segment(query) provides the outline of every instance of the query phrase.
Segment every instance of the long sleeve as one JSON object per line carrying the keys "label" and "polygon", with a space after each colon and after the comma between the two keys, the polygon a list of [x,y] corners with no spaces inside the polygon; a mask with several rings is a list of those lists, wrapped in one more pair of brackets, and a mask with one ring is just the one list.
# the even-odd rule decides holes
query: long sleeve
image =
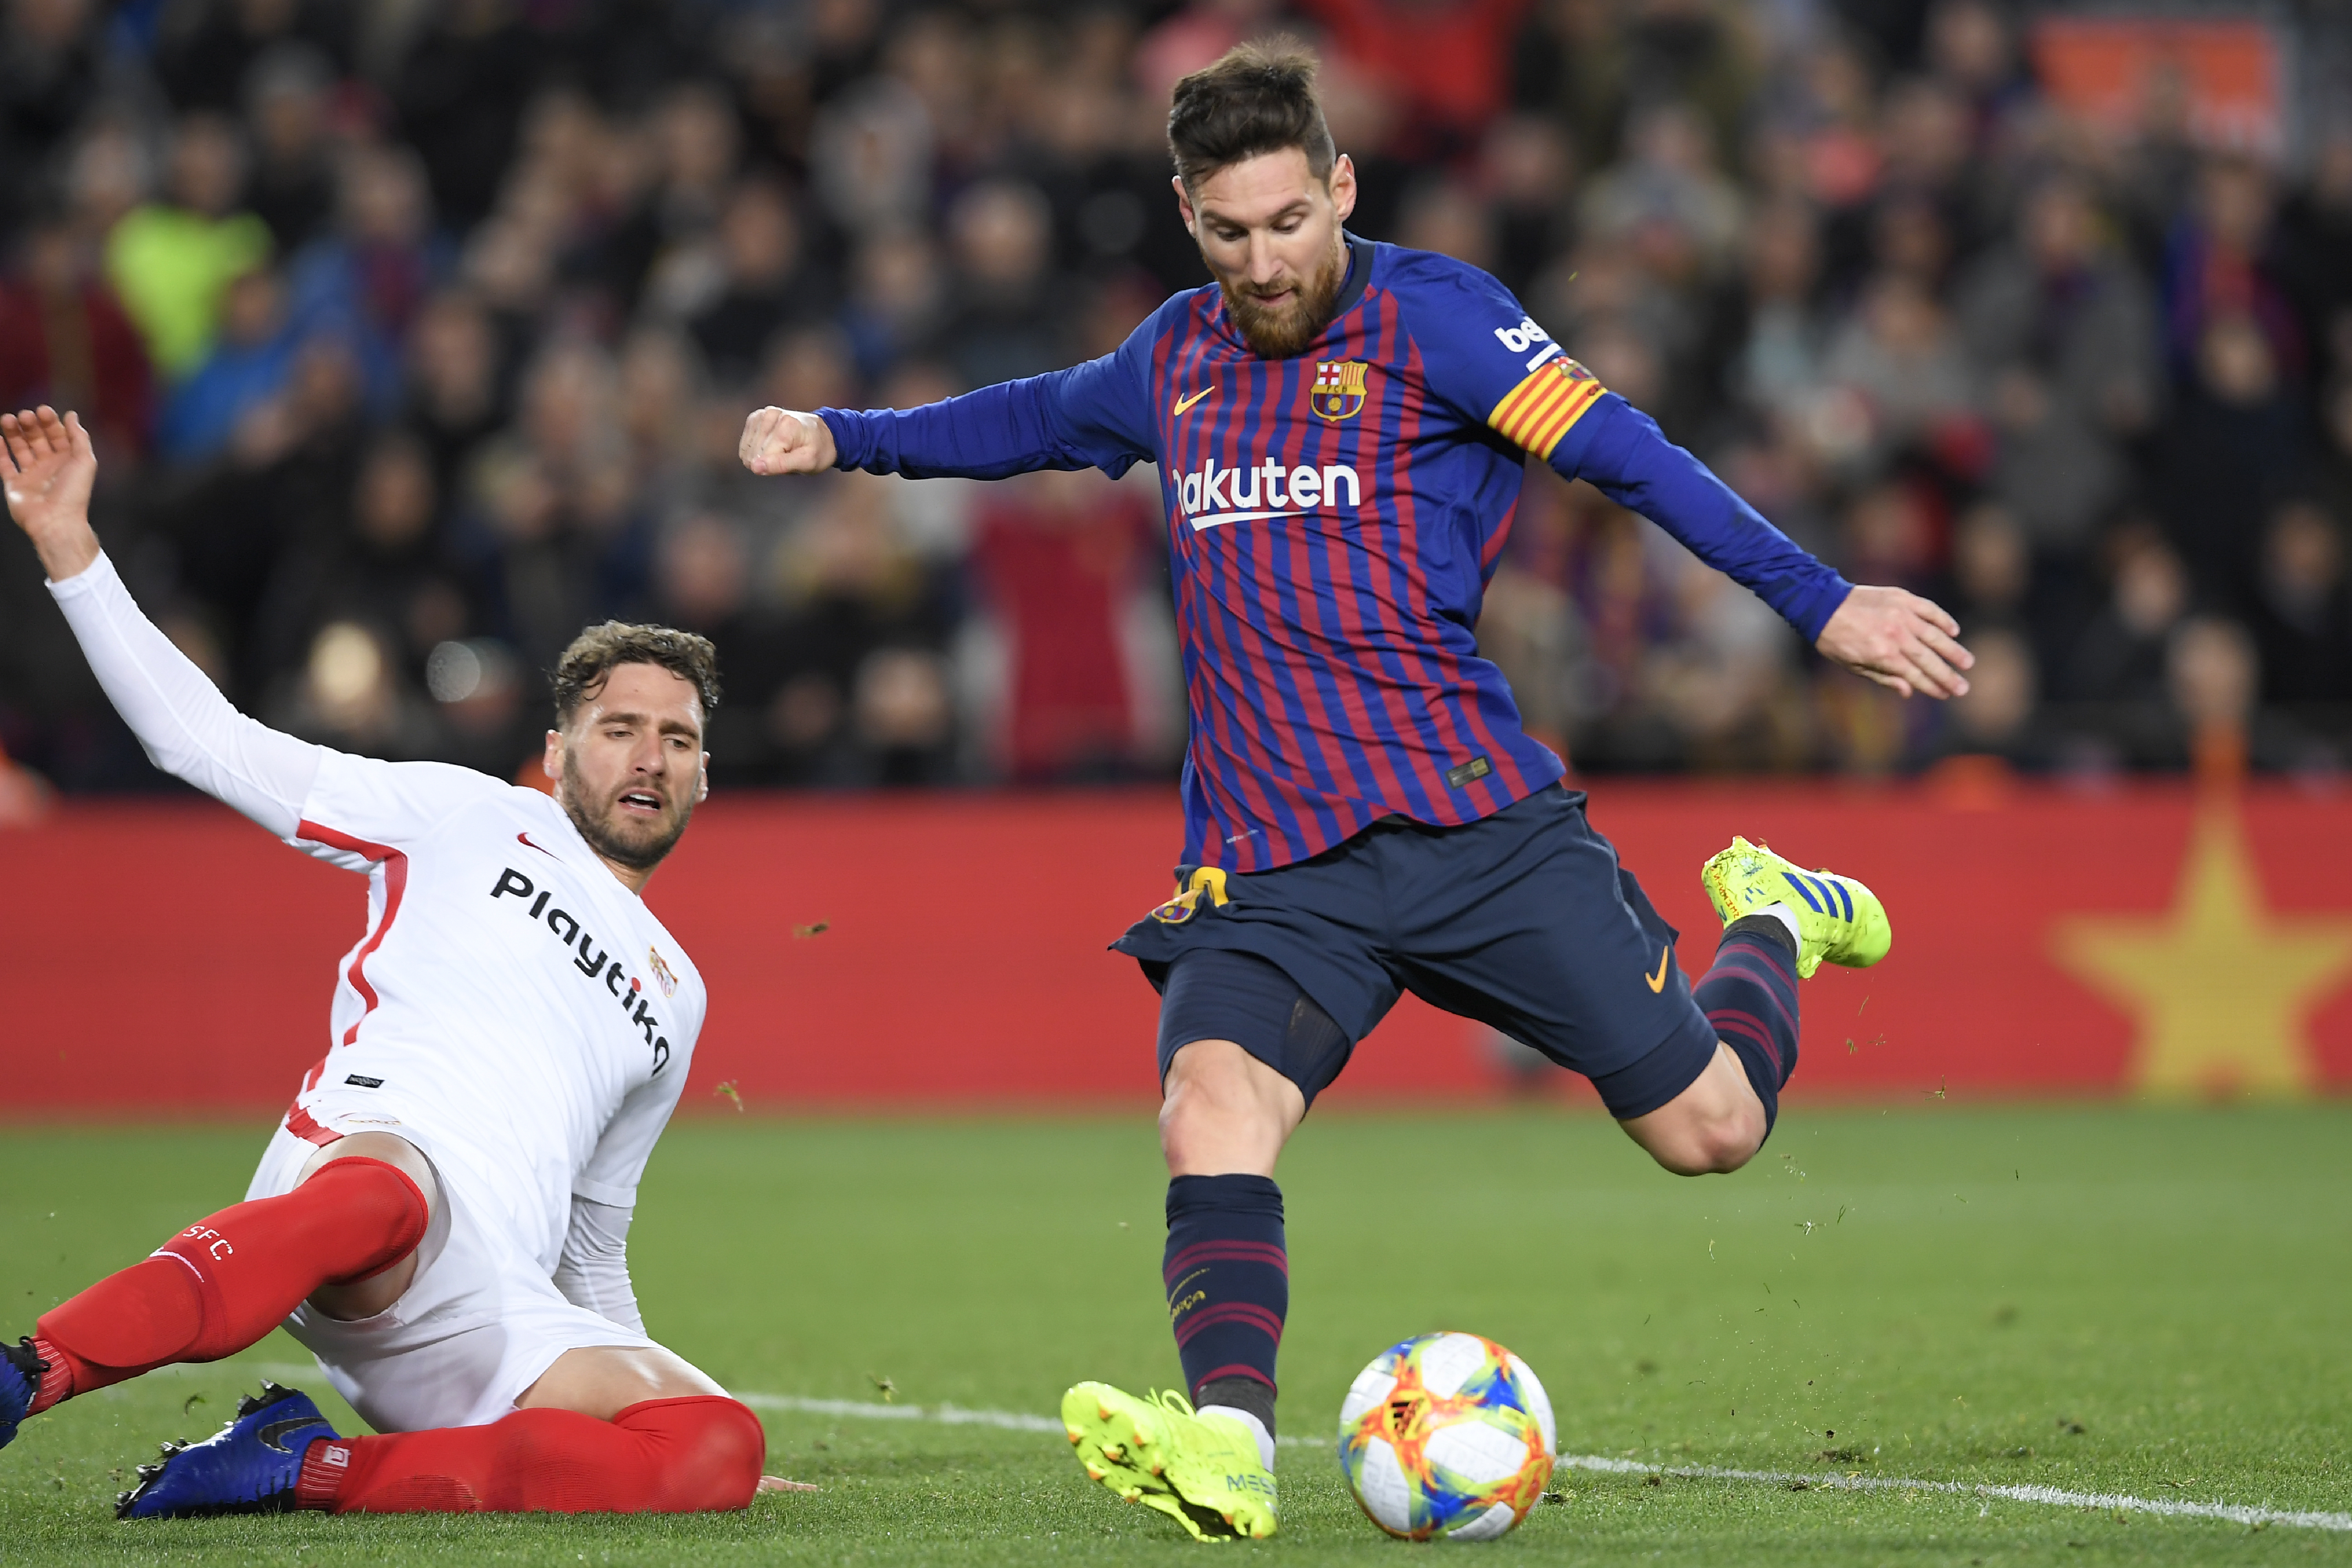
{"label": "long sleeve", "polygon": [[281,838],[292,838],[328,750],[272,730],[238,711],[197,668],[142,613],[108,557],[101,553],[89,568],[49,588],[108,696],[155,765],[210,794]]}
{"label": "long sleeve", "polygon": [[1603,394],[1549,456],[1554,468],[1570,479],[1583,478],[1620,504],[1653,521],[1706,562],[1755,593],[1811,643],[1853,589],[1849,582],[1788,538],[1689,452],[1669,442],[1654,420],[1612,394]]}
{"label": "long sleeve", "polygon": [[627,1265],[625,1241],[634,1214],[632,1206],[608,1205],[577,1195],[573,1196],[566,1238],[552,1281],[568,1300],[630,1331],[644,1334],[645,1329]]}
{"label": "long sleeve", "polygon": [[1571,360],[1499,282],[1482,271],[1430,253],[1400,253],[1399,287],[1412,301],[1408,316],[1433,390],[1469,423],[1481,423],[1570,479],[1585,479],[1615,500],[1655,522],[1703,560],[1757,594],[1811,642],[1853,588],[1839,574],[1799,547],[1689,453],[1669,442],[1654,420],[1601,385],[1589,370]]}
{"label": "long sleeve", "polygon": [[1136,462],[1155,460],[1154,436],[1143,379],[1157,316],[1112,354],[1046,374],[990,385],[963,395],[908,410],[817,410],[835,436],[839,468],[923,478],[996,479],[1032,470],[1099,468],[1117,479]]}

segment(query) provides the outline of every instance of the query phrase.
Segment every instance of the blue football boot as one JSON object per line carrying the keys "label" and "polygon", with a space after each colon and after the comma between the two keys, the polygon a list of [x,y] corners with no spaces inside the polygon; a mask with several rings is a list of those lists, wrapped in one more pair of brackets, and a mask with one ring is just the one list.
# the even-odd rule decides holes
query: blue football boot
{"label": "blue football boot", "polygon": [[40,1386],[47,1364],[34,1354],[28,1339],[15,1346],[0,1346],[0,1447],[5,1447],[14,1437]]}
{"label": "blue football boot", "polygon": [[220,1432],[201,1443],[168,1442],[162,1445],[163,1463],[139,1467],[140,1485],[118,1495],[118,1519],[189,1517],[292,1510],[304,1453],[311,1442],[337,1436],[308,1395],[265,1380],[260,1394],[241,1399],[235,1417]]}

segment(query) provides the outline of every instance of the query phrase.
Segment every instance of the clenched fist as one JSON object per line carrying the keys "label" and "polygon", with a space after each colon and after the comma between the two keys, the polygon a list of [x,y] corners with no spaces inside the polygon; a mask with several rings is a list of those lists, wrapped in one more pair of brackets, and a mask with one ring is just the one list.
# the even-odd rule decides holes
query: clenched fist
{"label": "clenched fist", "polygon": [[815,415],[768,406],[755,411],[748,416],[738,451],[741,461],[751,473],[764,476],[819,472],[835,467],[837,448],[830,428]]}

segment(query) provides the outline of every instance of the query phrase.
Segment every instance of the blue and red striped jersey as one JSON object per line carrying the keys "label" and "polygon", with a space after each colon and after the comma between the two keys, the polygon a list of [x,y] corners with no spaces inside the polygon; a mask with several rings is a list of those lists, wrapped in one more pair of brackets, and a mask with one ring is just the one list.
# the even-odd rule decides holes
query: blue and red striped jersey
{"label": "blue and red striped jersey", "polygon": [[1504,808],[1563,774],[1561,761],[1525,733],[1507,681],[1475,642],[1483,594],[1507,539],[1530,452],[1658,522],[1701,556],[1760,595],[1811,640],[1851,590],[1559,349],[1496,279],[1450,258],[1349,237],[1350,267],[1335,318],[1318,343],[1295,360],[1260,358],[1230,323],[1213,285],[1174,296],[1106,357],[909,411],[819,411],[835,436],[838,466],[920,478],[1097,467],[1116,477],[1139,460],[1160,465],[1192,731],[1182,777],[1186,863],[1255,872],[1314,856],[1392,813],[1439,826],[1469,822]]}

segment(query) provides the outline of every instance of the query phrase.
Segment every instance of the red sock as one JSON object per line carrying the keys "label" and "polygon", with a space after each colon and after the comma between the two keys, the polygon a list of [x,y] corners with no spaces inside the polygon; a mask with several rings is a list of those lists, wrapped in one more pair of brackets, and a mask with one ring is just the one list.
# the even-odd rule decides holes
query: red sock
{"label": "red sock", "polygon": [[34,1411],[173,1363],[215,1361],[257,1342],[321,1285],[350,1283],[381,1271],[407,1255],[425,1234],[428,1210],[416,1183],[388,1163],[354,1156],[331,1162],[289,1194],[238,1204],[189,1227],[144,1261],[105,1279],[41,1316],[34,1341],[36,1352],[51,1363]]}
{"label": "red sock", "polygon": [[644,1401],[623,1409],[609,1422],[568,1410],[524,1409],[489,1425],[314,1442],[306,1454],[297,1491],[299,1507],[339,1512],[605,1511],[681,1512],[746,1508],[756,1491],[764,1458],[764,1433],[757,1415],[739,1402],[718,1395]]}

